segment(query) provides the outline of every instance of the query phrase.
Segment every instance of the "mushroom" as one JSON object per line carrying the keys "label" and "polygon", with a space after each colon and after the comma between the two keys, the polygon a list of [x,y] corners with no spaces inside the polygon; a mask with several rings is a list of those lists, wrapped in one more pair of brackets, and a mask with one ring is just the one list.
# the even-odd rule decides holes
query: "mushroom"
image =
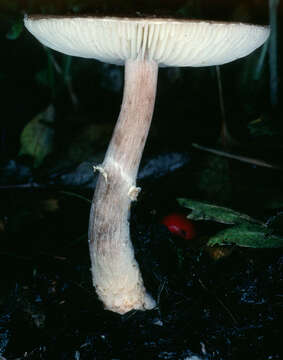
{"label": "mushroom", "polygon": [[155,302],[145,288],[130,238],[129,223],[131,202],[136,200],[140,189],[136,185],[136,178],[143,150],[150,126],[154,108],[158,70],[158,66],[190,66],[194,67],[224,64],[247,55],[264,43],[269,34],[269,27],[250,24],[146,17],[136,18],[88,16],[46,16],[34,15],[25,17],[24,21],[27,28],[42,44],[60,52],[70,55],[95,59],[112,64],[125,65],[125,74],[123,100],[117,123],[103,163],[93,169],[100,172],[91,208],[89,230],[89,246],[93,284],[106,309],[122,314],[134,309],[144,310],[155,308]]}

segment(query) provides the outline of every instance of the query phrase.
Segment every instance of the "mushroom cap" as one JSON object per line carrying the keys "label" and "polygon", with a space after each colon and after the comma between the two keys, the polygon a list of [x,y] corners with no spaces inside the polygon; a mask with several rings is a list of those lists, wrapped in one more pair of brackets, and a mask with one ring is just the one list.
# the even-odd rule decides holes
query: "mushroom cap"
{"label": "mushroom cap", "polygon": [[218,65],[224,64],[247,55],[264,43],[268,37],[270,31],[269,27],[249,24],[228,22],[216,22],[192,20],[183,20],[163,18],[133,18],[111,17],[86,17],[78,16],[74,17],[58,16],[26,16],[24,22],[27,29],[44,45],[65,54],[86,58],[93,58],[108,63],[122,65],[127,60],[142,60],[155,61],[161,66],[193,66],[191,67]]}

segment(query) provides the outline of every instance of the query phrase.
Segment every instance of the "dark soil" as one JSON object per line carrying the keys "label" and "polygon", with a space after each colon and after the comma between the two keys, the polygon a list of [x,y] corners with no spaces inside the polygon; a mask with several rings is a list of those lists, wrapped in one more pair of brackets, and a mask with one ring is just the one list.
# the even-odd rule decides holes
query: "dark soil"
{"label": "dark soil", "polygon": [[[81,237],[83,229],[87,229],[88,204],[78,199],[59,196],[59,210],[55,213],[38,212],[38,204],[51,197],[58,197],[58,193],[39,193],[32,191],[13,198],[22,198],[16,204],[29,202],[29,211],[34,214],[22,221],[15,232],[6,232],[0,243],[1,292],[0,303],[0,354],[6,359],[151,359],[235,359],[248,358],[260,360],[281,359],[282,350],[283,292],[283,249],[269,250],[258,250],[234,248],[220,260],[213,260],[203,245],[206,234],[214,229],[206,224],[199,225],[201,235],[189,243],[184,240],[173,237],[159,221],[161,214],[168,209],[159,208],[156,194],[151,200],[149,207],[144,198],[134,206],[132,214],[132,237],[147,287],[158,302],[155,310],[144,312],[132,312],[122,316],[104,310],[91,285],[86,234]],[[154,185],[145,185],[145,195],[149,196]]]}

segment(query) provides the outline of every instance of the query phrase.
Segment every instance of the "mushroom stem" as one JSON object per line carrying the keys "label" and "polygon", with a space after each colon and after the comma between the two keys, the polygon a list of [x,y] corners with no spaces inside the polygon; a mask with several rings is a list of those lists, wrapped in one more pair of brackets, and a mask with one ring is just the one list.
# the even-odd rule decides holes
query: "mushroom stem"
{"label": "mushroom stem", "polygon": [[145,289],[138,264],[135,259],[133,247],[130,238],[129,222],[131,201],[135,201],[140,189],[136,187],[136,177],[145,143],[150,126],[154,108],[158,70],[158,65],[155,61],[135,60],[128,60],[125,65],[125,80],[122,106],[116,126],[108,149],[103,164],[95,169],[100,171],[91,209],[89,231],[89,243],[93,284],[106,309],[122,314],[134,309],[146,310],[155,307],[155,302]]}

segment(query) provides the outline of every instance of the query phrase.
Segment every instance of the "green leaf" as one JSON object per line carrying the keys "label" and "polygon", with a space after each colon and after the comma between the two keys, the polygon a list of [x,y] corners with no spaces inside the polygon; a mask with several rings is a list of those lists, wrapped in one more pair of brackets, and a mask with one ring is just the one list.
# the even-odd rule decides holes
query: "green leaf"
{"label": "green leaf", "polygon": [[193,210],[187,217],[192,220],[204,220],[215,221],[219,223],[226,224],[238,224],[250,222],[251,223],[260,223],[258,221],[245,214],[240,213],[229,208],[219,206],[184,198],[180,198],[177,200],[180,205],[184,207]]}
{"label": "green leaf", "polygon": [[11,28],[7,34],[6,33],[6,38],[10,40],[14,40],[18,39],[23,30],[23,24],[22,20],[20,20],[13,24]]}
{"label": "green leaf", "polygon": [[218,245],[235,245],[243,247],[260,248],[274,248],[283,247],[283,237],[272,234],[270,230],[266,227],[262,225],[254,224],[242,224],[233,226],[219,232],[214,236],[209,239],[207,245],[211,246]]}
{"label": "green leaf", "polygon": [[248,216],[248,215],[237,212],[231,209],[189,199],[179,198],[178,202],[181,206],[193,210],[187,217],[193,220],[204,220],[215,221],[223,224],[234,225],[220,231],[209,239],[207,245],[211,246],[218,245],[235,245],[243,247],[262,248],[272,248],[283,247],[283,237],[274,234],[273,230],[265,224]]}
{"label": "green leaf", "polygon": [[52,152],[53,148],[54,134],[54,129],[52,128],[52,124],[54,121],[54,105],[49,105],[47,109],[43,112],[34,117],[25,127],[22,132],[20,140],[21,144],[19,155],[28,155],[34,158],[34,167],[40,166],[47,155]]}

